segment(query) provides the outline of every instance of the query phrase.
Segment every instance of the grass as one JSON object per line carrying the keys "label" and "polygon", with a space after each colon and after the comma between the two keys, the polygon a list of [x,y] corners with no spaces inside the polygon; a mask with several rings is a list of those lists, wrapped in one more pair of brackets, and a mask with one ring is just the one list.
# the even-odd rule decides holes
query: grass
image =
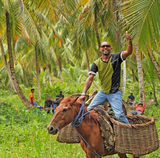
{"label": "grass", "polygon": [[[7,91],[1,91],[0,104],[0,157],[3,158],[41,158],[39,157],[48,158],[81,158],[85,157],[85,154],[80,145],[81,144],[70,144],[60,143],[56,141],[56,136],[49,135],[46,128],[52,118],[52,114],[46,114],[46,111],[32,110],[28,111],[27,109],[20,100],[16,94],[9,96]],[[150,116],[156,118],[156,124],[159,135],[160,135],[160,107],[151,106],[146,108],[145,113],[146,116]],[[142,157],[146,158],[160,158],[160,148],[158,150]],[[110,158],[118,158],[117,154],[112,156],[107,156]],[[131,154],[127,156],[131,158]]]}

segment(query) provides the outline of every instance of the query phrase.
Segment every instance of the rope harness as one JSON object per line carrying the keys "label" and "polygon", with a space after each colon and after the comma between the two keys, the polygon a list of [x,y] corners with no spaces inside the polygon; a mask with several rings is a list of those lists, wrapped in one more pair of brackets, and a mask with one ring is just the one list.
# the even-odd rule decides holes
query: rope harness
{"label": "rope harness", "polygon": [[[81,106],[78,114],[73,120],[71,123],[71,124],[75,130],[83,140],[91,149],[95,154],[101,158],[101,157],[88,143],[78,131],[77,131],[75,127],[79,127],[81,124],[84,116],[88,114],[90,112],[88,112],[84,114],[84,107],[85,103],[84,100]],[[79,117],[80,115],[81,113],[81,117]]]}

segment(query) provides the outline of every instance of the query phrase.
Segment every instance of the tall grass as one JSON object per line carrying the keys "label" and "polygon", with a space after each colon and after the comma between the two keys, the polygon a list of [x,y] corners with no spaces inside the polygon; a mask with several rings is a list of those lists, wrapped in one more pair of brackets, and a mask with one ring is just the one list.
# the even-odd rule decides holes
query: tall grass
{"label": "tall grass", "polygon": [[[47,114],[45,111],[33,110],[28,111],[24,106],[19,99],[17,95],[14,94],[8,97],[8,92],[4,91],[2,96],[1,94],[0,101],[0,158],[38,158],[42,157],[45,158],[81,158],[85,157],[85,154],[80,145],[81,144],[70,144],[60,143],[56,141],[56,136],[49,135],[46,128],[52,118],[53,114]],[[155,117],[157,129],[160,137],[160,106],[156,107],[154,106],[147,107],[145,111],[145,115],[148,116]],[[160,157],[160,148],[158,150],[150,154],[144,156],[142,157],[156,158]],[[118,154],[111,156],[107,156],[110,158],[118,158]],[[131,154],[127,156],[131,158]]]}

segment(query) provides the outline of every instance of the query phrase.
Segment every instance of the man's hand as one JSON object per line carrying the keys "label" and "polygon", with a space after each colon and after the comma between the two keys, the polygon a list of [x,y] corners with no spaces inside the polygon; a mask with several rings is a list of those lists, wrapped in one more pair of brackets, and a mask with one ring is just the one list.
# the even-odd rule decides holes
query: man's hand
{"label": "man's hand", "polygon": [[83,101],[85,100],[85,95],[82,95],[77,99],[82,102]]}
{"label": "man's hand", "polygon": [[128,45],[127,50],[122,53],[122,57],[124,61],[128,56],[132,54],[132,50],[133,50],[132,46],[132,42],[131,35],[127,33],[129,32],[126,31],[126,40],[129,41]]}
{"label": "man's hand", "polygon": [[131,40],[131,35],[127,33],[129,32],[126,31],[126,39],[127,41],[131,41],[132,39]]}

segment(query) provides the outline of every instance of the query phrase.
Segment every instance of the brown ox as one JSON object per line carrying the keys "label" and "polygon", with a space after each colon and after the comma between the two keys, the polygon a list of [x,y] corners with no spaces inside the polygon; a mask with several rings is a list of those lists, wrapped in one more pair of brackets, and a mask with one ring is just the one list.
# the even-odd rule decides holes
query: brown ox
{"label": "brown ox", "polygon": [[[77,129],[77,130],[83,137],[94,150],[95,151],[102,157],[107,155],[111,155],[116,154],[114,148],[111,150],[110,151],[105,148],[102,136],[101,135],[100,127],[98,121],[97,115],[92,109],[89,114],[85,115],[80,126],[75,128]],[[72,121],[77,115],[79,111],[81,106],[81,102],[76,99],[72,99],[68,96],[62,101],[61,101],[60,105],[56,108],[56,112],[53,117],[50,123],[47,128],[49,134],[53,134],[53,135],[57,134],[58,131],[67,125],[72,122]],[[81,146],[85,152],[87,158],[99,158],[83,140],[81,138]],[[118,153],[118,154],[120,157],[121,158],[125,158],[127,157],[126,154],[122,154]],[[87,111],[86,107],[84,107],[84,113],[88,112]]]}

